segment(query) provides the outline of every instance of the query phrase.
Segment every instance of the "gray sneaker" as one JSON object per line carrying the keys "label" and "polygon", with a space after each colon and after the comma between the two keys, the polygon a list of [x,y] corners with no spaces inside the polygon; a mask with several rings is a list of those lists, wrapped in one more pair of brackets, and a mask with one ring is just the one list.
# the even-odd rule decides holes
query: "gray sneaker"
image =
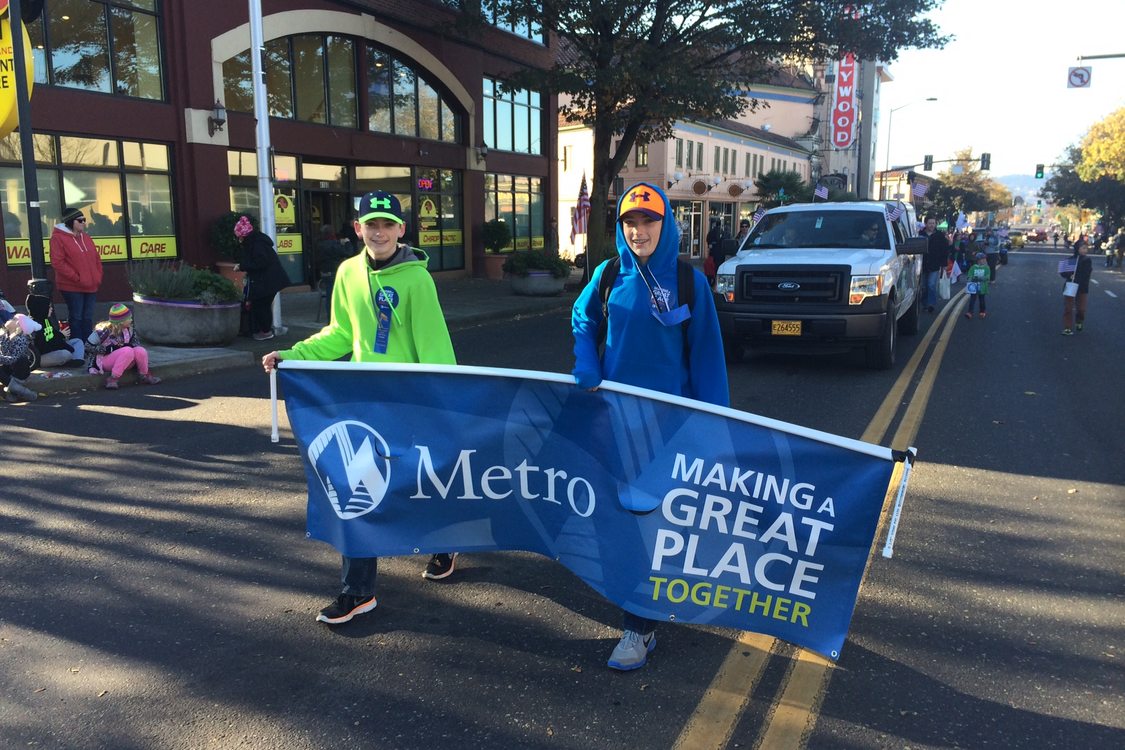
{"label": "gray sneaker", "polygon": [[34,391],[30,389],[20,380],[13,377],[9,383],[5,390],[5,399],[11,402],[28,402],[37,400],[38,394]]}
{"label": "gray sneaker", "polygon": [[643,635],[633,631],[625,630],[621,639],[613,651],[607,663],[610,668],[621,671],[628,671],[641,668],[646,664],[648,654],[654,650],[656,645],[655,632],[650,632]]}

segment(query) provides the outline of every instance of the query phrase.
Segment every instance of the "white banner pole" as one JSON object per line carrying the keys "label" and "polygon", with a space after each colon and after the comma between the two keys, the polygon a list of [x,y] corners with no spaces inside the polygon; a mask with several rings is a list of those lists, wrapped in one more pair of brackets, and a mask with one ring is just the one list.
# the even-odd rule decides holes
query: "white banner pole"
{"label": "white banner pole", "polygon": [[901,513],[912,464],[916,454],[914,447],[906,450],[906,457],[903,462],[903,474],[899,486],[892,515],[888,529],[887,538],[882,553],[883,557],[888,558],[893,557],[893,548]]}
{"label": "white banner pole", "polygon": [[279,443],[278,413],[277,392],[277,370],[275,366],[270,372],[269,376],[270,384],[270,393],[272,418],[271,439],[271,443]]}

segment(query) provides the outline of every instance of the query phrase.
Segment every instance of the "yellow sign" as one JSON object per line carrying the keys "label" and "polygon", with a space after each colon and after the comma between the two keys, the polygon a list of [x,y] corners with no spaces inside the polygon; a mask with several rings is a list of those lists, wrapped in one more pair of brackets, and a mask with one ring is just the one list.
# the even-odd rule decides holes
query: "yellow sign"
{"label": "yellow sign", "polygon": [[91,237],[100,256],[103,262],[128,261],[129,257],[126,245],[126,238],[123,236],[115,237]]}
{"label": "yellow sign", "polygon": [[[16,82],[13,55],[13,47],[9,12],[0,21],[0,139],[6,136],[18,128],[18,109],[16,99]],[[25,24],[22,32],[25,67],[25,76],[27,83],[29,100],[31,95],[34,81],[34,69],[30,39]]]}
{"label": "yellow sign", "polygon": [[464,239],[461,230],[424,230],[419,232],[419,238],[418,243],[419,247],[429,247],[444,245],[460,245]]}
{"label": "yellow sign", "polygon": [[279,234],[277,238],[276,248],[277,254],[298,254],[302,252],[303,243],[301,235],[297,234]]}
{"label": "yellow sign", "polygon": [[[31,266],[30,251],[30,242],[29,238],[6,238],[6,262],[9,267],[20,266]],[[48,246],[44,245],[45,262],[49,262],[49,251]]]}
{"label": "yellow sign", "polygon": [[177,257],[177,244],[175,236],[135,236],[131,238],[130,249],[130,256],[133,260],[152,259],[173,259]]}
{"label": "yellow sign", "polygon": [[275,205],[275,216],[277,225],[292,226],[295,222],[295,201],[291,196],[284,194],[276,194],[274,199]]}

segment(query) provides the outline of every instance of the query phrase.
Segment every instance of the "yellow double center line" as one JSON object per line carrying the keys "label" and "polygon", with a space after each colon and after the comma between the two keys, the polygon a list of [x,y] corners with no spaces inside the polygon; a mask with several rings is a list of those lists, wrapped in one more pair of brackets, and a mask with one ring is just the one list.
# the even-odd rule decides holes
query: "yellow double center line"
{"label": "yellow double center line", "polygon": [[[726,747],[750,699],[753,687],[779,643],[774,637],[742,631],[732,646],[714,678],[673,746],[677,750],[721,749]],[[860,438],[865,442],[880,443],[889,429],[916,374],[924,361],[931,363],[923,372],[891,443],[893,449],[909,448],[916,437],[953,329],[968,298],[959,292],[940,312],[889,391]],[[801,649],[792,660],[781,691],[775,699],[755,746],[766,750],[803,747],[817,720],[820,703],[830,681],[833,663],[818,654]],[[902,472],[902,465],[897,463],[883,503],[883,513],[876,531],[874,547],[882,534],[891,500]],[[928,359],[927,354],[935,337],[937,343]]]}

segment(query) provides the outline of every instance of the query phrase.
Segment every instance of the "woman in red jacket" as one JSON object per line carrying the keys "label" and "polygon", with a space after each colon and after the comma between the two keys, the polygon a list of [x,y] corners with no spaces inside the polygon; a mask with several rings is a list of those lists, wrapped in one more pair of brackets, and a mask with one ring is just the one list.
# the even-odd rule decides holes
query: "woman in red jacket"
{"label": "woman in red jacket", "polygon": [[55,272],[55,285],[60,291],[67,306],[67,311],[72,337],[85,341],[93,331],[94,306],[97,292],[103,277],[102,263],[96,247],[86,231],[87,219],[80,209],[67,207],[63,209],[60,223],[56,224],[51,234],[49,246],[50,262]]}

